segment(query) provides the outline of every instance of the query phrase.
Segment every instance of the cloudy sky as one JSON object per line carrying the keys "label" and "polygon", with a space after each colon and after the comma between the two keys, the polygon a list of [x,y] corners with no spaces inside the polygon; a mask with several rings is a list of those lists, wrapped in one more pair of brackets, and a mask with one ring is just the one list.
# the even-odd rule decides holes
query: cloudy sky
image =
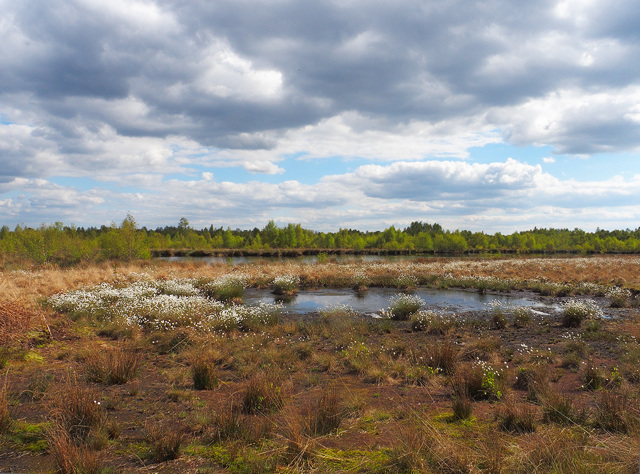
{"label": "cloudy sky", "polygon": [[291,1],[287,0],[0,0],[0,224],[35,226],[56,221],[85,226],[118,223],[130,212],[145,227],[176,225],[183,215],[194,226],[262,227],[271,219],[282,225],[290,221],[315,230],[336,230],[341,227],[375,230],[416,220],[440,223],[444,228],[510,232],[538,227],[637,228],[640,222],[640,9],[634,0],[394,0]]}

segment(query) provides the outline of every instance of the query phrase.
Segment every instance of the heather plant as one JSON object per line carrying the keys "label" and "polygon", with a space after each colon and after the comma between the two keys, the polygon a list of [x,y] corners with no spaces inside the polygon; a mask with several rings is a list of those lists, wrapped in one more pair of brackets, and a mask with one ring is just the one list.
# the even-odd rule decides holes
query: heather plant
{"label": "heather plant", "polygon": [[391,319],[395,320],[404,321],[409,320],[411,315],[418,312],[425,303],[423,299],[415,295],[405,294],[397,294],[390,299],[390,305],[388,309]]}

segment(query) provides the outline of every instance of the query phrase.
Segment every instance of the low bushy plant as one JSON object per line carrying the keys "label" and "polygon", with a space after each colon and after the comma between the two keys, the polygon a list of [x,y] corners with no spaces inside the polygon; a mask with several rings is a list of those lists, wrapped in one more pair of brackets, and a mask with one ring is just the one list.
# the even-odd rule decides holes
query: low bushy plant
{"label": "low bushy plant", "polygon": [[390,305],[388,309],[391,319],[401,321],[409,320],[412,315],[418,312],[425,303],[423,299],[415,295],[405,294],[397,294],[390,299]]}
{"label": "low bushy plant", "polygon": [[277,295],[291,295],[297,292],[297,288],[299,284],[299,277],[295,275],[280,275],[275,278],[272,283],[273,289],[273,293]]}
{"label": "low bushy plant", "polygon": [[602,316],[602,311],[595,301],[588,299],[583,300],[575,299],[571,299],[562,305],[562,326],[570,328],[575,327],[579,327],[583,321],[590,319],[594,320]]}
{"label": "low bushy plant", "polygon": [[630,303],[631,295],[632,297],[631,291],[625,288],[615,286],[610,288],[606,291],[605,296],[610,302],[610,306],[613,308],[621,308],[628,307]]}

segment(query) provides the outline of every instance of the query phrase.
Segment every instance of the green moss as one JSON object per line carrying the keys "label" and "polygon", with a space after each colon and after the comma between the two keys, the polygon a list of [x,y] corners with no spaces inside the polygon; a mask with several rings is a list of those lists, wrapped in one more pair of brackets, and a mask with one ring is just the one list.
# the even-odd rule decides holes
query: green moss
{"label": "green moss", "polygon": [[46,439],[46,431],[51,423],[30,423],[21,420],[14,422],[11,432],[6,436],[13,448],[19,451],[28,452],[36,454],[40,454],[46,452],[48,446]]}

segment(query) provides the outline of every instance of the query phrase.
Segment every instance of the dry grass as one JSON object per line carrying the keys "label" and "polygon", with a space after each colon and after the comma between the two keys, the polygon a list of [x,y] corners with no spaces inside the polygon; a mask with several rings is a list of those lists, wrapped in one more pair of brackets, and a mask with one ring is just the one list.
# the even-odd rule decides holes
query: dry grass
{"label": "dry grass", "polygon": [[[526,327],[490,331],[486,324],[451,324],[436,331],[433,320],[419,332],[411,332],[411,322],[368,321],[343,310],[314,317],[285,315],[276,325],[255,330],[202,334],[195,330],[141,330],[134,343],[146,362],[137,366],[136,380],[126,386],[110,385],[107,366],[129,365],[112,362],[103,353],[129,348],[126,334],[100,326],[99,322],[46,313],[56,339],[35,340],[23,330],[25,344],[11,345],[5,382],[16,388],[16,394],[0,393],[0,425],[7,427],[0,433],[1,455],[15,459],[20,472],[101,472],[137,472],[153,470],[172,472],[469,472],[638,472],[638,386],[632,384],[639,351],[629,334],[640,334],[636,308],[606,309],[623,316],[602,321],[601,332],[561,328],[559,316],[542,322],[535,316]],[[527,276],[575,286],[583,280],[601,284],[628,277],[627,287],[640,277],[627,269],[640,269],[637,256],[587,259],[466,260],[424,259],[398,264],[268,262],[242,266],[250,285],[269,284],[279,274],[299,275],[301,286],[338,283],[352,287],[355,270],[372,286],[411,274],[422,284],[435,284],[450,273],[449,281],[478,274],[522,281]],[[62,270],[50,268],[26,272],[4,272],[0,281],[12,301],[23,301],[25,308],[35,308],[36,299],[59,291],[106,281],[126,285],[144,271],[152,278],[214,278],[231,272],[228,265],[170,264],[126,264],[115,269],[108,265]],[[606,370],[599,390],[581,390],[587,374],[565,365],[562,357],[571,353]],[[194,391],[197,362],[212,370],[215,390]],[[34,455],[45,435],[23,434],[48,422],[49,457]],[[615,390],[606,380],[615,366],[626,377]],[[97,385],[73,376],[93,364]],[[38,322],[36,310],[32,309],[30,325]]]}
{"label": "dry grass", "polygon": [[247,381],[242,401],[242,412],[249,414],[269,414],[279,411],[284,405],[284,399],[283,388],[277,375],[263,372],[258,372]]}
{"label": "dry grass", "polygon": [[177,459],[181,453],[181,447],[185,440],[185,435],[175,423],[168,420],[154,421],[150,421],[145,424],[146,439],[151,444],[152,450],[152,456],[154,461],[159,463]]}
{"label": "dry grass", "polygon": [[86,358],[84,364],[85,375],[89,381],[102,383],[109,385],[117,385],[127,383],[135,378],[140,368],[140,364],[142,360],[142,353],[134,348],[122,345],[117,347],[102,347],[93,349]]}
{"label": "dry grass", "polygon": [[50,402],[51,410],[51,417],[55,425],[70,435],[75,441],[86,441],[91,431],[99,428],[103,425],[106,416],[100,397],[96,391],[78,381],[75,373],[69,373],[56,391],[51,394]]}
{"label": "dry grass", "polygon": [[54,423],[54,426],[48,431],[47,437],[49,452],[53,459],[53,462],[57,472],[64,474],[98,474],[104,472],[104,466],[101,453],[93,450],[84,444],[78,444],[76,440],[71,436],[64,426]]}
{"label": "dry grass", "polygon": [[30,329],[32,322],[36,316],[36,312],[26,307],[24,301],[18,300],[0,301],[0,346],[16,342],[16,339]]}

